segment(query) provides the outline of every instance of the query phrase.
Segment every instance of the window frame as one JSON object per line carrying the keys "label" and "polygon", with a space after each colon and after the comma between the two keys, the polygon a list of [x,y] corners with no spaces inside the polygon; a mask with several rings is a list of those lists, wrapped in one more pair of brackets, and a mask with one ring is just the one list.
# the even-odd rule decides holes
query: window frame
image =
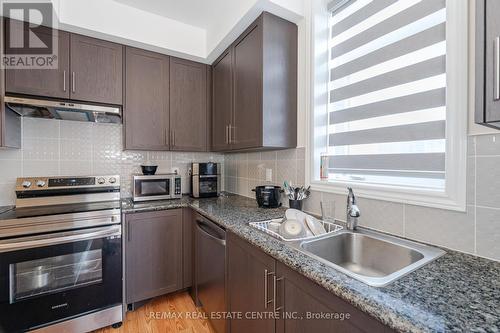
{"label": "window frame", "polygon": [[306,111],[306,157],[306,181],[312,190],[340,194],[345,194],[347,186],[353,187],[358,196],[375,199],[465,212],[466,206],[467,124],[468,116],[468,41],[469,11],[467,0],[446,0],[446,74],[447,78],[446,101],[446,126],[445,191],[400,186],[340,181],[336,180],[319,181],[319,155],[327,146],[326,132],[328,113],[328,40],[329,36],[328,23],[329,11],[327,10],[328,0],[311,1],[310,15],[309,52],[308,76],[310,85],[309,94],[309,104]]}

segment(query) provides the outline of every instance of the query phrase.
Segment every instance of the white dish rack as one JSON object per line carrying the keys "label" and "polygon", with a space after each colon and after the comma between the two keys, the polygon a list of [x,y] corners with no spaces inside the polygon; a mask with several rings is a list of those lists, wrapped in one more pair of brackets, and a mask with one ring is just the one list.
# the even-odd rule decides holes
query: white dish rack
{"label": "white dish rack", "polygon": [[[281,235],[278,230],[280,225],[283,221],[283,219],[275,219],[271,220],[257,222],[250,222],[249,225],[274,237],[284,241],[302,241],[325,235],[313,235],[311,231],[307,229],[307,234],[305,237],[297,238],[286,238]],[[343,229],[343,226],[330,222],[324,221],[320,221],[323,225],[326,231],[326,234],[334,233],[339,231]]]}

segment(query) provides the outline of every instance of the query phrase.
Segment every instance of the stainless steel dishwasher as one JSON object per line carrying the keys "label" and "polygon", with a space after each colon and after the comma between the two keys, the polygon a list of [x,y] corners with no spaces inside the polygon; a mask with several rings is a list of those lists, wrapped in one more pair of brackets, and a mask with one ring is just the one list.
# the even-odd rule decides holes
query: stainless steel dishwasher
{"label": "stainless steel dishwasher", "polygon": [[226,310],[225,291],[225,272],[226,234],[225,230],[203,216],[196,214],[195,217],[195,278],[197,297],[199,302],[205,311],[211,318],[211,322],[217,333],[222,333],[226,332],[226,320],[215,318]]}

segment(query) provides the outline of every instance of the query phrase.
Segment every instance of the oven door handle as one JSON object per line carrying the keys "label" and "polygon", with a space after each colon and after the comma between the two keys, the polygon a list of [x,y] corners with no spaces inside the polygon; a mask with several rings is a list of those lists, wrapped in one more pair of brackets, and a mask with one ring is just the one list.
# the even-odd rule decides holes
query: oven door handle
{"label": "oven door handle", "polygon": [[112,226],[99,228],[93,228],[92,231],[86,230],[82,230],[49,234],[27,237],[23,237],[1,241],[0,242],[0,253],[39,247],[82,241],[117,236],[121,236],[122,233],[120,225],[116,225]]}

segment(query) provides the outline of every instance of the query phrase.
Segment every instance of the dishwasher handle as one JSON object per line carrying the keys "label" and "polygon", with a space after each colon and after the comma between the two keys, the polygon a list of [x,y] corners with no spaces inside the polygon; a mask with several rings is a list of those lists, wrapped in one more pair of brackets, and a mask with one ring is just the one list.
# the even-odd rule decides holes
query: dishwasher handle
{"label": "dishwasher handle", "polygon": [[213,229],[210,225],[203,221],[204,220],[197,219],[196,222],[196,226],[198,231],[202,234],[208,237],[219,244],[223,246],[227,245],[226,244],[226,240],[224,238],[220,238],[218,234],[217,236],[217,231]]}

